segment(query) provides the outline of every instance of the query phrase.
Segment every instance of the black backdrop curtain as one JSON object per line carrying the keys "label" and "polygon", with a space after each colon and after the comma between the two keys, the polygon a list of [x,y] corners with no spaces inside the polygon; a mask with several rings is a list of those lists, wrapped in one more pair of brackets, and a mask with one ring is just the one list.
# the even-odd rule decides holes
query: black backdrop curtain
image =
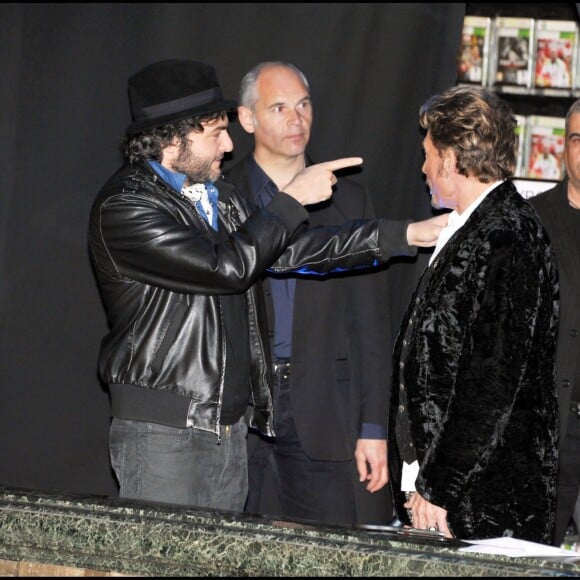
{"label": "black backdrop curtain", "polygon": [[[129,120],[126,86],[128,76],[156,59],[182,57],[206,61],[215,65],[226,96],[235,98],[241,75],[259,60],[282,59],[296,63],[310,79],[315,115],[310,152],[317,161],[358,154],[365,158],[363,170],[354,177],[368,185],[381,216],[422,219],[432,214],[421,172],[422,156],[417,121],[418,107],[429,95],[454,83],[456,54],[465,8],[463,3],[370,3],[348,4],[321,3],[243,4],[216,3],[24,4],[0,4],[0,125],[2,140],[0,172],[0,485],[85,494],[116,494],[108,460],[108,398],[96,375],[97,351],[107,325],[89,263],[86,244],[88,212],[95,193],[120,162],[118,146]],[[393,334],[427,255],[422,253],[417,259],[393,264],[386,271],[385,307],[393,313]],[[231,132],[236,146],[233,161],[248,150],[249,140],[234,122]]]}

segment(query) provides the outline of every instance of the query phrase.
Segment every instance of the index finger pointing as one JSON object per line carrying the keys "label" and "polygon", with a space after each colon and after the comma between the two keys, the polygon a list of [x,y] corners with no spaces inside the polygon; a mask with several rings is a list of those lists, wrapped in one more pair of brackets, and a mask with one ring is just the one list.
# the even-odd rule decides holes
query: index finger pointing
{"label": "index finger pointing", "polygon": [[320,163],[318,165],[331,171],[335,171],[344,168],[363,164],[363,157],[347,157]]}

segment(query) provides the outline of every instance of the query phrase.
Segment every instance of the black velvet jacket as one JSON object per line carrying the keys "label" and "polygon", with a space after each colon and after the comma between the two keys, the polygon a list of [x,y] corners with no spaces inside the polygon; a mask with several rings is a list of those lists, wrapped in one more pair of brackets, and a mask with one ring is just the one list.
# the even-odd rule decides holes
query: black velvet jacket
{"label": "black velvet jacket", "polygon": [[[455,233],[423,275],[404,318],[394,351],[395,385],[406,385],[411,434],[421,470],[414,485],[425,499],[447,510],[451,529],[459,539],[511,536],[551,545],[553,532],[558,461],[558,411],[555,378],[555,343],[559,313],[557,268],[549,240],[533,209],[509,181],[495,188],[475,210],[463,227]],[[400,490],[400,464],[395,443],[389,449],[396,504],[400,519],[406,521]],[[400,391],[393,387],[390,410],[391,434],[393,438]],[[410,342],[403,348],[402,335]]]}

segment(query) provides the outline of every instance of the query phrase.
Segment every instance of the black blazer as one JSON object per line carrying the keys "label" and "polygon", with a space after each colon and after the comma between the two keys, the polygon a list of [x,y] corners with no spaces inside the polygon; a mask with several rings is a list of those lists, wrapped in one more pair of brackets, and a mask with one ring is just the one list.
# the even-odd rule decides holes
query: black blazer
{"label": "black blazer", "polygon": [[[408,305],[394,351],[397,388],[393,388],[390,410],[393,431],[399,410],[399,393],[406,393],[411,434],[420,468],[414,487],[425,499],[447,510],[451,530],[461,539],[509,536],[550,544],[553,532],[558,466],[558,422],[557,391],[554,375],[558,312],[556,263],[546,233],[532,207],[522,198],[510,180],[493,189],[451,238],[424,272]],[[389,465],[399,520],[406,518],[400,490],[401,470],[395,436],[389,447]]]}
{"label": "black blazer", "polygon": [[[320,460],[352,460],[362,422],[387,425],[391,370],[391,357],[388,312],[385,296],[386,285],[383,272],[365,269],[361,271],[324,276],[299,277],[295,294],[290,387],[294,418],[302,446],[310,457]],[[354,219],[376,217],[371,200],[364,187],[352,180],[342,177],[338,181],[331,201],[309,207],[309,226],[336,225]],[[226,172],[226,177],[245,195],[254,198],[249,181],[247,156]],[[270,336],[273,337],[274,309],[267,278],[265,285]]]}
{"label": "black blazer", "polygon": [[560,288],[560,324],[557,343],[556,368],[556,380],[559,390],[560,420],[560,440],[563,441],[566,431],[569,414],[568,410],[574,390],[580,391],[580,386],[573,383],[578,374],[578,367],[580,355],[580,254],[577,249],[578,245],[580,211],[572,209],[568,203],[567,192],[568,183],[567,179],[551,189],[535,196],[530,199],[550,237],[558,265]]}

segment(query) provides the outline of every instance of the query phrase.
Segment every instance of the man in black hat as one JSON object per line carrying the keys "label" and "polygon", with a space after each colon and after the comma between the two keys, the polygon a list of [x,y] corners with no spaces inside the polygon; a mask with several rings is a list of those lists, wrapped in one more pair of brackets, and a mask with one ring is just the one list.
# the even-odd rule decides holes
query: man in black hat
{"label": "man in black hat", "polygon": [[120,497],[242,511],[247,492],[246,427],[244,416],[249,401],[253,402],[251,424],[261,432],[273,437],[270,357],[260,276],[265,269],[325,274],[339,268],[376,265],[395,255],[411,255],[417,251],[410,245],[433,246],[446,219],[443,215],[416,223],[379,220],[308,229],[303,224],[309,216],[303,206],[331,198],[336,170],[363,162],[355,157],[313,165],[303,170],[261,210],[254,207],[221,178],[221,158],[234,147],[228,132],[228,115],[237,105],[224,99],[213,66],[189,60],[165,60],[147,66],[129,78],[129,98],[133,120],[124,139],[125,164],[108,180],[92,205],[89,228],[90,254],[110,328],[101,345],[98,369],[111,394],[110,458],[120,486]]}

